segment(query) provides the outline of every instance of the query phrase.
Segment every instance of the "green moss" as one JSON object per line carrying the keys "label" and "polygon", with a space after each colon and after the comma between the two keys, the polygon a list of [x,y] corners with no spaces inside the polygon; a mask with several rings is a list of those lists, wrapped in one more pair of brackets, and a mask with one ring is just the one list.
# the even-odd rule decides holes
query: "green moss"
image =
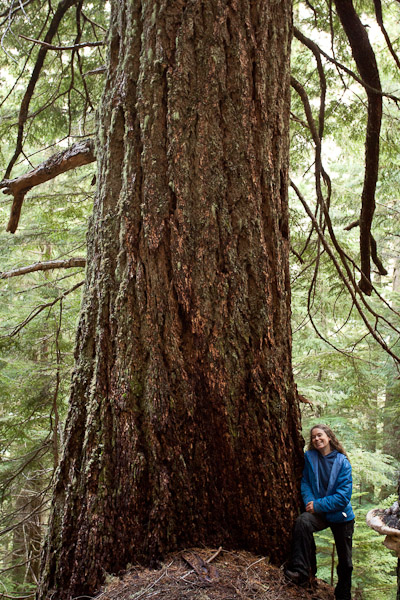
{"label": "green moss", "polygon": [[151,23],[154,27],[156,21],[157,13],[157,7],[155,3],[154,8],[151,17]]}
{"label": "green moss", "polygon": [[136,378],[132,378],[131,380],[130,387],[131,391],[134,396],[138,398],[142,396],[143,394],[143,386],[141,382]]}

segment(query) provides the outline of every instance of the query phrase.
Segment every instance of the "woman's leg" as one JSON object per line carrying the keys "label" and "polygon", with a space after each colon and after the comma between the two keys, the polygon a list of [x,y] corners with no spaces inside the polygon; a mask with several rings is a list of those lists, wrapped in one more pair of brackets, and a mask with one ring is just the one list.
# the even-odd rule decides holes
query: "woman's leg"
{"label": "woman's leg", "polygon": [[335,591],[335,596],[336,600],[351,600],[351,582],[353,566],[352,561],[352,539],[354,528],[354,520],[348,522],[331,524],[331,529],[333,533],[335,541],[338,558],[337,575],[338,573],[338,582]]}
{"label": "woman's leg", "polygon": [[291,559],[288,568],[289,573],[298,573],[300,576],[300,583],[307,580],[316,573],[316,551],[313,533],[324,529],[329,526],[326,520],[320,515],[304,512],[297,518],[293,534]]}

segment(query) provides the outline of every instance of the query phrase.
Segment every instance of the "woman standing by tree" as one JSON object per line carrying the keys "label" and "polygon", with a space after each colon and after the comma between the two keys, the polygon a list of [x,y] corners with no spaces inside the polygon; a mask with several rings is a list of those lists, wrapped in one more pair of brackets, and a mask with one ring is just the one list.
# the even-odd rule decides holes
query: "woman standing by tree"
{"label": "woman standing by tree", "polygon": [[303,584],[316,573],[316,550],[313,533],[330,527],[334,536],[338,557],[338,581],[335,591],[335,599],[340,600],[351,600],[352,552],[352,538],[354,527],[354,513],[350,502],[352,491],[352,483],[351,466],[344,449],[330,428],[325,425],[316,425],[311,430],[308,450],[305,455],[305,464],[301,484],[301,491],[306,511],[298,517],[295,525],[291,561],[284,574],[295,584]]}

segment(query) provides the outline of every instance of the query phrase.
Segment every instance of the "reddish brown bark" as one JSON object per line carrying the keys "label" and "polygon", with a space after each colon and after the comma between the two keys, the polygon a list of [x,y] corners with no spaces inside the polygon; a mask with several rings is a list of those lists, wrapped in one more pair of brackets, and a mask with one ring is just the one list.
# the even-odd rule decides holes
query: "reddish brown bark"
{"label": "reddish brown bark", "polygon": [[49,598],[54,591],[60,600],[95,591],[107,572],[116,572],[135,561],[151,562],[171,550],[202,544],[248,549],[264,553],[277,563],[286,556],[292,524],[298,510],[298,482],[302,459],[298,404],[291,369],[290,296],[288,272],[288,222],[287,193],[289,89],[289,51],[291,32],[291,4],[289,0],[169,2],[112,2],[109,70],[100,118],[98,191],[90,233],[86,289],[79,329],[65,450],[55,491],[48,539],[45,548],[39,599]]}

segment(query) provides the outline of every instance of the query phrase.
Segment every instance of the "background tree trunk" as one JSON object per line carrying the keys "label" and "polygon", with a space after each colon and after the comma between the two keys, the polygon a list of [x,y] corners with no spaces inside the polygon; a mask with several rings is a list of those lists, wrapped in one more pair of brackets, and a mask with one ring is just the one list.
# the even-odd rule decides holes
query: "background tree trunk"
{"label": "background tree trunk", "polygon": [[40,551],[42,536],[41,507],[42,499],[39,493],[40,488],[38,481],[28,482],[26,486],[20,492],[16,498],[15,503],[15,510],[17,514],[17,518],[20,522],[13,532],[13,548],[12,559],[15,565],[20,565],[13,570],[12,575],[14,580],[19,583],[36,583],[39,575]]}
{"label": "background tree trunk", "polygon": [[55,491],[49,534],[45,548],[39,598],[47,598],[54,590],[59,600],[96,590],[107,572],[116,572],[135,561],[148,562],[178,548],[202,544],[249,549],[269,555],[277,563],[287,555],[292,525],[298,509],[302,456],[298,406],[291,365],[290,298],[288,271],[288,219],[287,196],[289,94],[289,55],[291,32],[291,1],[267,0],[134,1],[112,1],[108,76],[101,109],[97,153],[99,161],[98,193],[89,233],[87,280],[79,329],[70,410],[65,433],[66,444]]}
{"label": "background tree trunk", "polygon": [[[400,600],[400,557],[397,562],[397,591],[396,600]],[[398,485],[397,489],[398,495],[398,501],[400,505],[400,474],[399,476]]]}
{"label": "background tree trunk", "polygon": [[[400,432],[400,405],[399,401],[400,393],[400,386],[397,369],[393,365],[393,369],[389,371],[388,384],[386,390],[385,399],[383,429],[384,432],[383,447],[384,452],[391,455],[400,461],[400,446],[399,442]],[[396,259],[393,275],[393,290],[396,294],[400,294],[400,259]],[[399,310],[398,301],[395,306],[396,310]]]}

